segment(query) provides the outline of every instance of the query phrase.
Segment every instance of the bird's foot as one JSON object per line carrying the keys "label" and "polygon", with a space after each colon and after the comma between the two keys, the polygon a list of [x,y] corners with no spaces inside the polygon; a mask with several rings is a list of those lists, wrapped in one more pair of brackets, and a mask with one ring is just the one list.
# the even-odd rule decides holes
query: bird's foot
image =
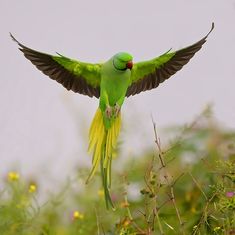
{"label": "bird's foot", "polygon": [[116,103],[114,107],[114,113],[115,117],[117,117],[120,111],[121,107]]}
{"label": "bird's foot", "polygon": [[107,106],[105,111],[106,117],[110,119],[112,116],[113,111],[111,106]]}

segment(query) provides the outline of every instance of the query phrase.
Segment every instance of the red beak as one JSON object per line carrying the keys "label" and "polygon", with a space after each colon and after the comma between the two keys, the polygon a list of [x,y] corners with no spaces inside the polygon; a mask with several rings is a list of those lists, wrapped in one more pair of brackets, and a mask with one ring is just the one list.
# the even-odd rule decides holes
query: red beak
{"label": "red beak", "polygon": [[133,66],[133,62],[132,61],[128,61],[126,65],[127,68],[131,70]]}

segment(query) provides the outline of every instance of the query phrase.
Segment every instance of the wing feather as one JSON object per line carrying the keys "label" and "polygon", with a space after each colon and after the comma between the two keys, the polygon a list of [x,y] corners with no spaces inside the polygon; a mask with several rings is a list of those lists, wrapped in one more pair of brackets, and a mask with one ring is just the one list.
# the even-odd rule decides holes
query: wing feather
{"label": "wing feather", "polygon": [[36,51],[25,46],[19,42],[14,38],[12,34],[10,34],[12,38],[20,47],[19,49],[23,52],[24,56],[42,72],[46,75],[50,77],[51,79],[55,80],[64,86],[67,90],[71,90],[78,93],[91,97],[95,96],[95,97],[99,98],[100,94],[100,83],[101,77],[100,70],[101,64],[90,64],[70,59],[61,55],[57,53],[59,56],[54,56]]}
{"label": "wing feather", "polygon": [[132,81],[127,91],[126,96],[134,95],[139,93],[143,91],[150,90],[159,86],[159,84],[163,82],[167,79],[173,75],[178,71],[181,70],[184,65],[188,63],[191,58],[195,55],[195,53],[199,51],[204,43],[205,43],[208,36],[214,28],[214,23],[212,23],[212,26],[208,34],[196,43],[190,46],[174,52],[167,51],[167,52],[160,56],[151,60],[137,63],[133,66],[132,70],[131,81]]}

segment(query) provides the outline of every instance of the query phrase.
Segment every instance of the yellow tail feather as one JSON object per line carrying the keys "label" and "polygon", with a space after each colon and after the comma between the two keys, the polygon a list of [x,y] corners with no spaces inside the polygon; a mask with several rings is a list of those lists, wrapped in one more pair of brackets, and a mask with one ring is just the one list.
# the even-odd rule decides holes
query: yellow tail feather
{"label": "yellow tail feather", "polygon": [[88,152],[92,152],[93,149],[93,154],[92,165],[93,163],[92,169],[86,182],[87,184],[89,181],[94,175],[96,171],[100,161],[102,153],[103,147],[103,141],[105,138],[106,134],[105,129],[103,123],[103,119],[102,114],[100,109],[99,108],[96,112],[96,113],[92,122],[89,133],[89,143]]}
{"label": "yellow tail feather", "polygon": [[89,133],[89,143],[88,152],[93,152],[92,167],[91,171],[86,182],[87,184],[94,175],[96,171],[99,164],[100,164],[101,168],[102,177],[105,194],[107,208],[108,206],[108,201],[113,207],[109,192],[109,188],[111,184],[111,165],[113,152],[117,144],[117,139],[120,131],[121,121],[121,117],[120,112],[117,117],[113,118],[110,128],[105,128],[103,116],[100,108],[98,108],[92,122]]}

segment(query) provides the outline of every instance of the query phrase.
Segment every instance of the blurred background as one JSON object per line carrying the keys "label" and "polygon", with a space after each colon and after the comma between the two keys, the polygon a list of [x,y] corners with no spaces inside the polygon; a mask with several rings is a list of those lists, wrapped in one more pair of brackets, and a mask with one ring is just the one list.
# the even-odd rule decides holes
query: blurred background
{"label": "blurred background", "polygon": [[93,1],[89,0],[85,1],[72,0],[68,1],[26,1],[0,0],[1,69],[0,88],[0,173],[2,177],[10,169],[19,171],[30,177],[38,176],[42,181],[55,184],[69,175],[76,165],[91,165],[91,159],[87,152],[89,126],[98,104],[98,100],[76,94],[67,90],[41,73],[27,60],[23,56],[9,36],[9,31],[22,43],[34,49],[52,54],[58,52],[69,57],[88,62],[101,62],[107,60],[115,53],[121,51],[127,51],[134,55],[134,61],[146,60],[157,56],[171,48],[176,50],[189,45],[197,41],[207,34],[211,27],[211,23],[215,21],[215,29],[200,52],[177,74],[154,90],[142,93],[126,100],[122,110],[123,118],[123,126],[121,138],[122,143],[122,150],[121,154],[124,158],[141,153],[154,146],[154,135],[151,120],[152,115],[161,131],[168,126],[181,124],[189,122],[208,104],[212,104],[215,116],[219,123],[226,128],[235,128],[235,82],[234,75],[235,29],[233,25],[235,21],[235,0],[224,1],[206,0],[189,1],[185,0],[173,1],[169,0],[127,1],[122,0],[116,1],[105,0]]}

